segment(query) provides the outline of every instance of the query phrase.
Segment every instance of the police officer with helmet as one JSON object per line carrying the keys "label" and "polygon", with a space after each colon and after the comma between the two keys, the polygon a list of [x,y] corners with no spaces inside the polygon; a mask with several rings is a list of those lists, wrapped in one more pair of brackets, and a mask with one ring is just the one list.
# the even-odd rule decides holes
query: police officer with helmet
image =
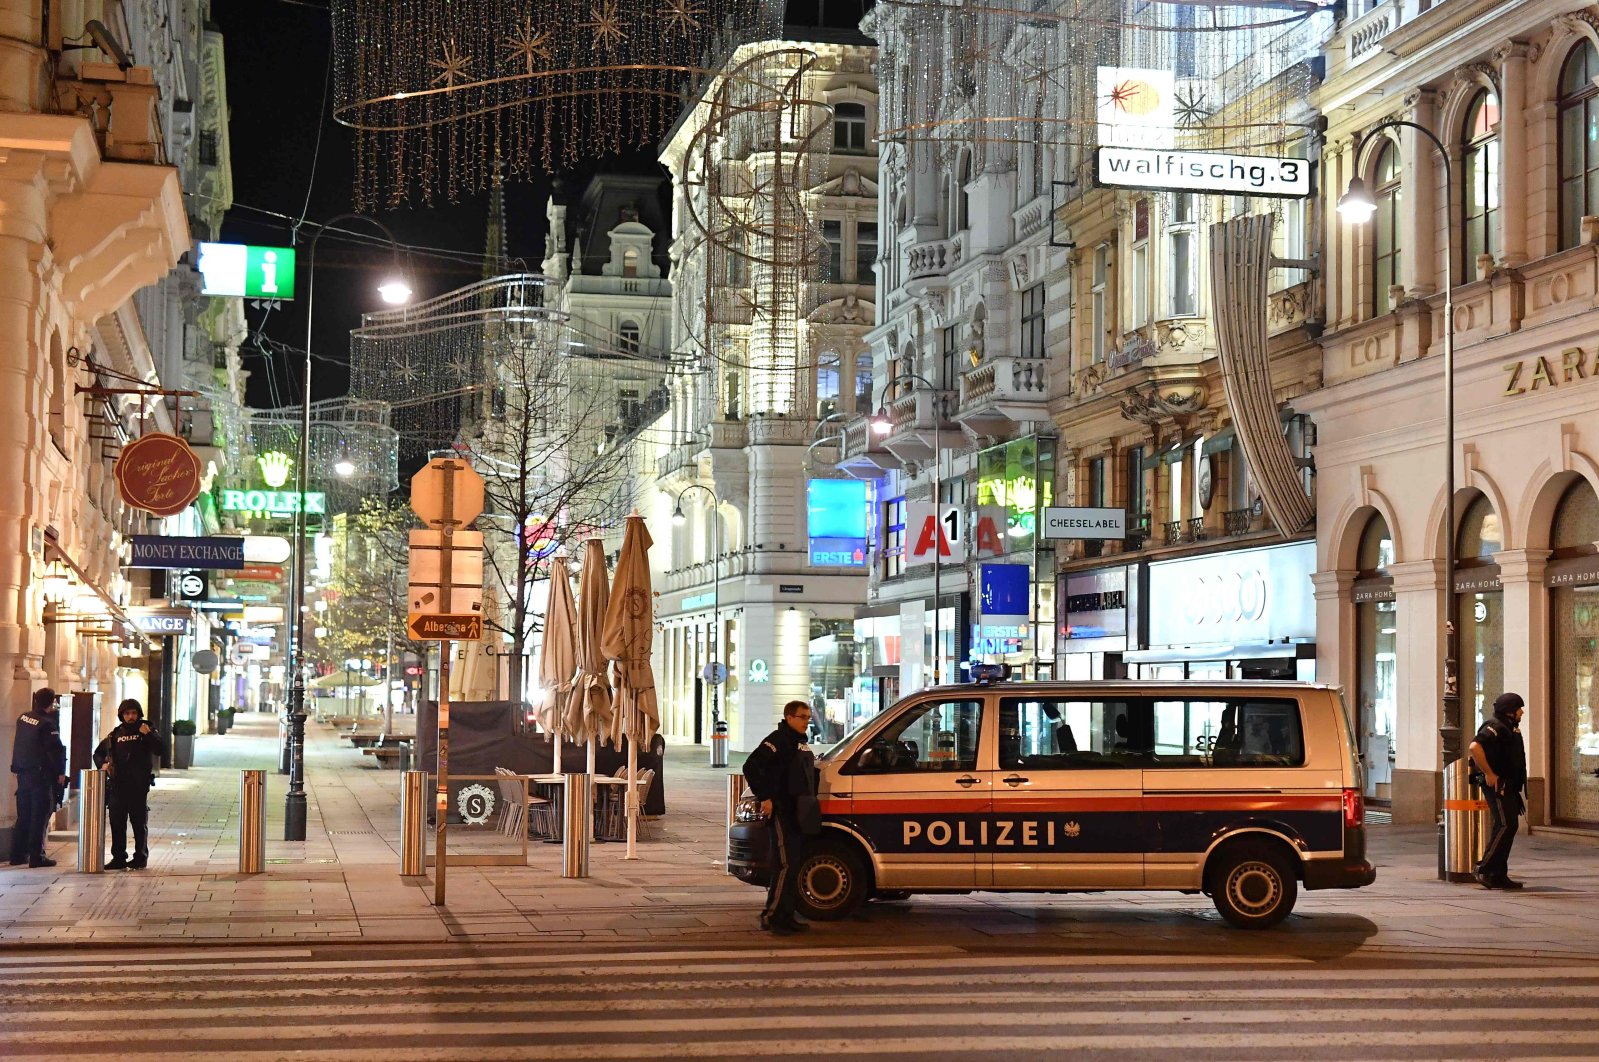
{"label": "police officer with helmet", "polygon": [[1524,699],[1516,693],[1506,691],[1494,701],[1492,717],[1484,722],[1468,750],[1492,821],[1489,839],[1475,875],[1479,883],[1490,889],[1520,889],[1522,884],[1508,877],[1508,860],[1517,828],[1517,820],[1524,807],[1522,794],[1527,780],[1526,752],[1519,724],[1524,714]]}
{"label": "police officer with helmet", "polygon": [[43,688],[33,693],[31,708],[17,719],[11,771],[17,778],[17,819],[13,829],[10,864],[15,866],[25,862],[31,867],[53,867],[57,863],[44,854],[49,819],[59,800],[58,795],[66,784],[66,751],[60,737],[57,693],[49,688]]}
{"label": "police officer with helmet", "polygon": [[[148,793],[154,782],[154,764],[162,749],[161,736],[145,722],[140,702],[129,697],[118,706],[119,723],[94,750],[93,762],[108,773],[106,790],[111,830],[112,860],[105,865],[108,870],[145,869],[148,859]],[[133,860],[127,858],[127,833],[131,821],[135,844]]]}

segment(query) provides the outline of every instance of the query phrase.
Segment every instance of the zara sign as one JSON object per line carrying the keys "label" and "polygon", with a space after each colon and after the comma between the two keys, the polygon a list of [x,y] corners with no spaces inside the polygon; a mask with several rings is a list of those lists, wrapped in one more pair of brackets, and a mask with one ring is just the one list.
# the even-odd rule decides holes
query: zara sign
{"label": "zara sign", "polygon": [[1313,639],[1315,635],[1315,603],[1311,577],[1315,564],[1315,543],[1303,542],[1282,546],[1236,551],[1149,565],[1149,645],[1172,646],[1220,644],[1257,644],[1276,639]]}

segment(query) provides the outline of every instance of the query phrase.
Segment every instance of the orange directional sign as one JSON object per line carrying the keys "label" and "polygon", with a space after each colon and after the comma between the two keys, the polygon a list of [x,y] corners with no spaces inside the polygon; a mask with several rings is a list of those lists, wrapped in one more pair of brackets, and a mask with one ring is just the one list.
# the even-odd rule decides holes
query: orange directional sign
{"label": "orange directional sign", "polygon": [[483,639],[483,619],[481,615],[458,614],[412,614],[409,618],[408,630],[414,640],[466,641],[477,641]]}

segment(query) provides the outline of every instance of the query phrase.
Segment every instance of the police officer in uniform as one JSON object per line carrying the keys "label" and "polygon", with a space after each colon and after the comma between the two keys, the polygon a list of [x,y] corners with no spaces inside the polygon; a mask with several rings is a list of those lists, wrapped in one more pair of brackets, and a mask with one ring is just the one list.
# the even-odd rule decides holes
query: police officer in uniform
{"label": "police officer in uniform", "polygon": [[795,700],[785,704],[782,724],[749,755],[742,772],[770,824],[770,873],[767,902],[760,917],[760,927],[782,936],[809,929],[809,925],[797,919],[795,910],[802,839],[801,815],[815,815],[815,767],[813,754],[805,742],[812,710],[806,702]]}
{"label": "police officer in uniform", "polygon": [[57,863],[45,855],[48,821],[57,803],[57,794],[66,783],[66,752],[60,738],[57,695],[53,689],[43,688],[33,693],[31,710],[18,717],[11,770],[17,777],[17,819],[13,829],[10,865],[26,863],[31,867],[53,867]]}
{"label": "police officer in uniform", "polygon": [[[119,723],[94,750],[93,762],[108,772],[107,798],[112,838],[112,858],[105,866],[106,870],[144,869],[148,860],[148,793],[153,784],[154,763],[162,748],[161,736],[144,721],[142,707],[136,699],[128,698],[118,707]],[[133,860],[127,858],[127,831],[131,819],[135,844]]]}
{"label": "police officer in uniform", "polygon": [[1483,723],[1469,749],[1469,754],[1480,780],[1492,822],[1489,839],[1475,876],[1480,884],[1489,889],[1520,889],[1522,884],[1508,877],[1508,860],[1523,805],[1522,793],[1527,779],[1526,752],[1519,724],[1524,714],[1524,701],[1520,695],[1506,691],[1494,701],[1492,717]]}

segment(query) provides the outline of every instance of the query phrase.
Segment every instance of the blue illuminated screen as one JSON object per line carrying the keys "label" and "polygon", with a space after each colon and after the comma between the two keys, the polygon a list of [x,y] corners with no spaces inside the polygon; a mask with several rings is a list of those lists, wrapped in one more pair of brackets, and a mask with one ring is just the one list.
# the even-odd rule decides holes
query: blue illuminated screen
{"label": "blue illuminated screen", "polygon": [[868,485],[864,481],[849,479],[813,479],[808,482],[807,503],[810,565],[864,567],[867,562]]}

